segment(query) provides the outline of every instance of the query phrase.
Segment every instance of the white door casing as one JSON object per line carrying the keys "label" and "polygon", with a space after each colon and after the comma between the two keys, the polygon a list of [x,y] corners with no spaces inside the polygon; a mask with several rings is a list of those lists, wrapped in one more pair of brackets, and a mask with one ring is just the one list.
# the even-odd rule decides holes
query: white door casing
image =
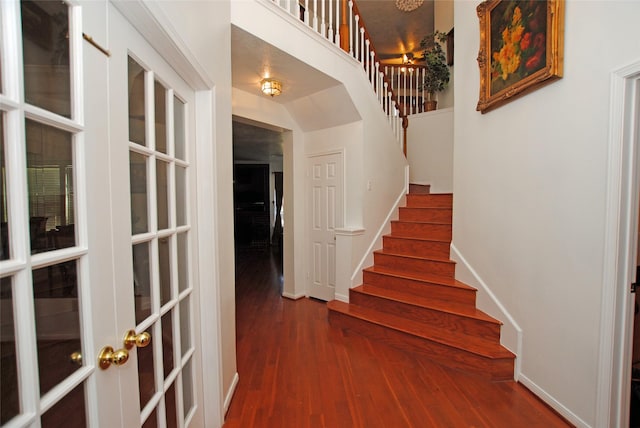
{"label": "white door casing", "polygon": [[640,61],[612,72],[611,87],[611,124],[609,132],[606,222],[601,317],[601,322],[596,417],[596,426],[624,426],[629,424],[629,413],[634,304],[634,295],[630,293],[630,285],[635,279],[638,206],[640,187],[639,181],[638,157],[640,153]]}
{"label": "white door casing", "polygon": [[336,276],[336,244],[335,229],[343,226],[343,198],[344,192],[343,188],[344,178],[343,164],[344,164],[342,152],[331,153],[309,156],[307,161],[308,199],[308,213],[307,217],[309,234],[308,261],[308,287],[307,292],[309,296],[327,301],[333,300],[335,296]]}

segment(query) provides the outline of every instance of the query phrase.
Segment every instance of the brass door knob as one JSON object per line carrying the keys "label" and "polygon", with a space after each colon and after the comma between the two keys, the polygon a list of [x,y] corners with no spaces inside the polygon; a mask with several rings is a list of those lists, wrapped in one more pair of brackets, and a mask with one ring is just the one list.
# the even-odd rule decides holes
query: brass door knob
{"label": "brass door knob", "polygon": [[147,332],[143,332],[139,334],[136,334],[135,330],[132,329],[127,332],[124,338],[124,347],[129,350],[135,347],[141,347],[139,348],[146,347],[150,343],[151,339],[151,335]]}
{"label": "brass door knob", "polygon": [[114,350],[111,346],[105,346],[100,352],[98,356],[98,362],[101,369],[105,370],[111,366],[111,364],[118,366],[125,364],[129,358],[129,352],[125,349]]}
{"label": "brass door knob", "polygon": [[79,366],[82,366],[83,362],[83,358],[81,352],[77,351],[75,352],[74,352],[70,355],[70,359],[71,363],[73,363]]}

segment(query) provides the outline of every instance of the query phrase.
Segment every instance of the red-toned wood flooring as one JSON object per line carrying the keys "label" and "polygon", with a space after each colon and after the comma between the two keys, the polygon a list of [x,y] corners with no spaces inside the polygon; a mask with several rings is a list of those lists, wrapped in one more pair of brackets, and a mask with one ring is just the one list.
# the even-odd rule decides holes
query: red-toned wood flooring
{"label": "red-toned wood flooring", "polygon": [[305,298],[295,301],[282,298],[282,271],[277,256],[268,251],[238,252],[236,260],[237,354],[239,382],[226,417],[224,428],[242,427],[299,428],[327,428],[477,427],[505,428],[522,427],[564,427],[571,426],[520,384],[512,381],[495,382],[438,365],[423,356],[419,357],[372,341],[363,336],[329,325],[327,303]]}

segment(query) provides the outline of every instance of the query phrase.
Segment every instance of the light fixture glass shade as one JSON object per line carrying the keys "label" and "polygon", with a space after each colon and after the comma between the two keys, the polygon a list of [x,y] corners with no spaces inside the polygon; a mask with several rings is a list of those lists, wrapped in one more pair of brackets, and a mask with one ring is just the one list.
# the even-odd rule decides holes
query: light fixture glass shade
{"label": "light fixture glass shade", "polygon": [[282,83],[274,79],[263,79],[261,83],[261,89],[264,94],[272,96],[276,96],[281,94],[282,90]]}
{"label": "light fixture glass shade", "polygon": [[400,10],[406,12],[410,12],[416,9],[422,5],[424,1],[425,0],[395,0],[396,7]]}

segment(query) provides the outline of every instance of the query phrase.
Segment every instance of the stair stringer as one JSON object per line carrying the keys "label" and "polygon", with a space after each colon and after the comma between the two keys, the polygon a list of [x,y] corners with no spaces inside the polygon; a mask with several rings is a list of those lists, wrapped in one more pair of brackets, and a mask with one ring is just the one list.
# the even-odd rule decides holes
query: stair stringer
{"label": "stair stringer", "polygon": [[450,258],[457,263],[455,277],[459,280],[477,289],[476,296],[476,307],[480,310],[495,318],[500,319],[503,323],[501,330],[500,341],[501,345],[508,349],[516,355],[514,367],[514,380],[518,381],[521,370],[521,360],[522,352],[523,332],[520,326],[486,283],[463,256],[453,243],[450,244]]}

